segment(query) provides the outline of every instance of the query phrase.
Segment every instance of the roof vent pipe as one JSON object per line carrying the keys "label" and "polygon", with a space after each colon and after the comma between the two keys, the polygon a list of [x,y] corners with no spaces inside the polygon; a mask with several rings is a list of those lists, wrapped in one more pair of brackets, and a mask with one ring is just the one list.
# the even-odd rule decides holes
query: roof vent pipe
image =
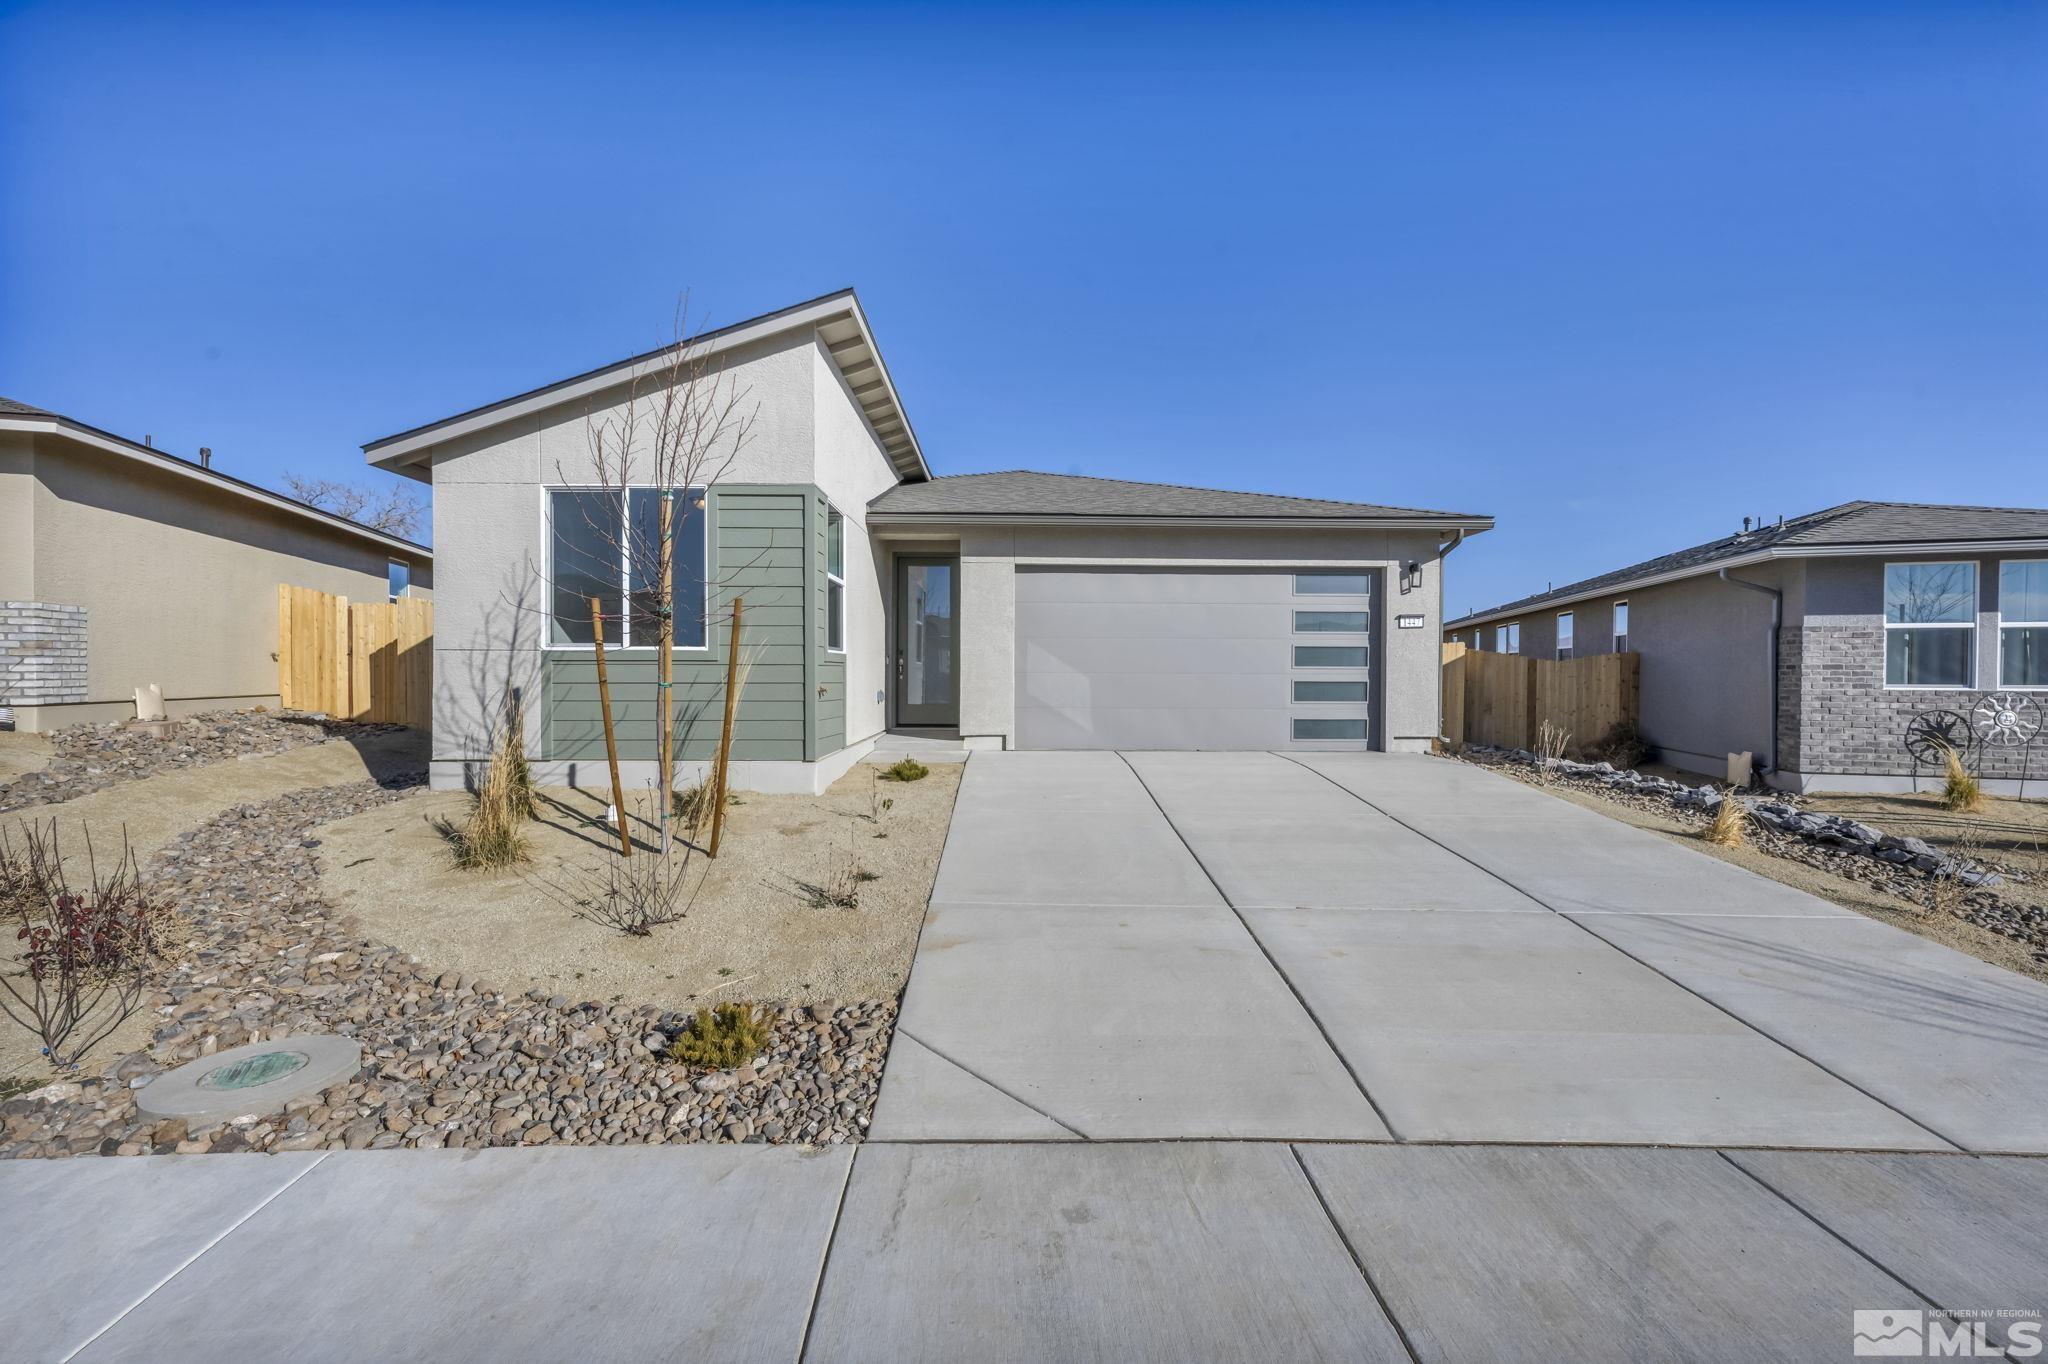
{"label": "roof vent pipe", "polygon": [[1745,516],[1742,523],[1742,533],[1746,535],[1751,530],[1752,518]]}
{"label": "roof vent pipe", "polygon": [[212,455],[211,447],[199,447],[199,461],[202,468],[210,468]]}

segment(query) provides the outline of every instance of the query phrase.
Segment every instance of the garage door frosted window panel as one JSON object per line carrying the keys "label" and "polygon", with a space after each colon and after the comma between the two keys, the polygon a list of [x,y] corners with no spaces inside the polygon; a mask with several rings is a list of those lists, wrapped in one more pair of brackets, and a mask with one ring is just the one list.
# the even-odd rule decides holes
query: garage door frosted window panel
{"label": "garage door frosted window panel", "polygon": [[1292,737],[1297,740],[1314,741],[1344,740],[1363,741],[1366,737],[1366,720],[1362,718],[1340,718],[1298,717],[1292,720]]}
{"label": "garage door frosted window panel", "polygon": [[1363,646],[1297,646],[1294,650],[1294,664],[1299,667],[1363,668],[1368,664],[1368,649]]}
{"label": "garage door frosted window panel", "polygon": [[1318,610],[1298,610],[1294,612],[1295,633],[1364,633],[1369,627],[1369,615],[1368,611]]}
{"label": "garage door frosted window panel", "polygon": [[1348,595],[1361,596],[1369,594],[1371,587],[1371,575],[1359,573],[1310,573],[1295,575],[1295,591],[1297,595]]}
{"label": "garage door frosted window panel", "polygon": [[1295,680],[1292,685],[1293,700],[1302,703],[1341,703],[1364,704],[1368,699],[1368,683],[1364,681],[1315,681]]}
{"label": "garage door frosted window panel", "polygon": [[1884,571],[1884,602],[1887,688],[1971,688],[1975,650],[1976,564],[1968,562],[1886,564]]}

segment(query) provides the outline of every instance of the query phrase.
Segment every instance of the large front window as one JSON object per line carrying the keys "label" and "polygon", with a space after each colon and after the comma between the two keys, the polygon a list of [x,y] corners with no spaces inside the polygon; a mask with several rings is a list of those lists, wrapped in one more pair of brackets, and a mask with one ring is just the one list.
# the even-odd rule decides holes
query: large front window
{"label": "large front window", "polygon": [[[663,491],[655,488],[610,489],[596,488],[548,489],[550,625],[551,643],[568,646],[593,644],[592,601],[605,616],[606,643],[619,647],[650,647],[658,643],[661,626],[658,589]],[[672,534],[671,582],[675,648],[700,649],[706,645],[706,522],[704,489],[677,490],[669,497]]]}
{"label": "large front window", "polygon": [[2000,565],[1999,596],[2000,686],[2005,688],[2048,689],[2048,560],[2007,561]]}
{"label": "large front window", "polygon": [[1887,687],[1966,689],[1973,685],[1976,628],[1976,565],[1970,562],[1890,563],[1884,566],[1885,682]]}

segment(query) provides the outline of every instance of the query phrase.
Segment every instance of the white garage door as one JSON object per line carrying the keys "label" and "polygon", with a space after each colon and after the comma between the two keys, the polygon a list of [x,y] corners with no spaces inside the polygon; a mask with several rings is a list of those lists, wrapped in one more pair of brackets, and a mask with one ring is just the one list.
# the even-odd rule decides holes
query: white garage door
{"label": "white garage door", "polygon": [[1374,691],[1373,604],[1375,572],[1018,568],[1016,579],[1016,743],[1023,749],[1363,749],[1371,746]]}

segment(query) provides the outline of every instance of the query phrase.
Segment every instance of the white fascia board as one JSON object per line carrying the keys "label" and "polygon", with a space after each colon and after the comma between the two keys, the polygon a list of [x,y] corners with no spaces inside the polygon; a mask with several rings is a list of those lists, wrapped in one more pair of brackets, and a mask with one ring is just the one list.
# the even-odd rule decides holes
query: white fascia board
{"label": "white fascia board", "polygon": [[1446,622],[1443,628],[1448,631],[1506,620],[1586,601],[1622,597],[1634,590],[1776,560],[1834,557],[1896,557],[1929,554],[1962,554],[2037,553],[2048,551],[2048,538],[1977,541],[1876,542],[1833,545],[1799,545],[1775,547],[1656,574],[1648,575],[1570,595],[1541,599],[1517,608],[1484,611]]}
{"label": "white fascia board", "polygon": [[58,436],[204,485],[318,523],[324,527],[374,543],[405,558],[432,561],[432,548],[396,537],[215,471],[103,432],[60,416],[0,416],[0,431],[17,431]]}
{"label": "white fascia board", "polygon": [[[670,362],[673,347],[666,347],[451,417],[363,445],[369,463],[393,472],[406,472],[400,467],[416,463],[436,445],[660,372]],[[857,297],[849,290],[707,335],[688,344],[686,356],[695,358],[746,345],[785,332],[820,326],[850,316],[873,356],[891,402],[901,418],[920,472],[929,479],[929,469]]]}

